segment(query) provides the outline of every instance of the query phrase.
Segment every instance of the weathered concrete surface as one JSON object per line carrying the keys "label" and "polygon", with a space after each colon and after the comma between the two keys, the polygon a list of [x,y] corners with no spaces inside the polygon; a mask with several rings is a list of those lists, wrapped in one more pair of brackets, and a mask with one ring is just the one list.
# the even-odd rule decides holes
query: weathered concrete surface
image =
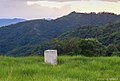
{"label": "weathered concrete surface", "polygon": [[57,65],[57,50],[45,50],[44,53],[44,62],[48,64]]}

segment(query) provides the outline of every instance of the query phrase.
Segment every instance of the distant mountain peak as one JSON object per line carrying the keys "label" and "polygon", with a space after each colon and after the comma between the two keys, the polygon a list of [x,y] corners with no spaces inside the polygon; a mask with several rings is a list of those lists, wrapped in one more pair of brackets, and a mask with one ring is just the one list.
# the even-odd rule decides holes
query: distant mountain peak
{"label": "distant mountain peak", "polygon": [[72,15],[81,14],[75,11],[72,12],[67,15]]}
{"label": "distant mountain peak", "polygon": [[18,18],[12,18],[14,19],[8,18],[2,18],[4,19],[0,19],[0,27],[3,26],[5,26],[18,23],[21,22],[26,21],[26,19]]}
{"label": "distant mountain peak", "polygon": [[[16,49],[20,47],[21,48],[25,46],[34,46],[42,44],[47,41],[51,41],[53,39],[58,37],[67,32],[77,30],[79,29],[75,29],[82,26],[88,26],[88,29],[85,28],[87,27],[82,27],[82,31],[79,31],[81,32],[77,34],[80,34],[85,37],[89,37],[89,34],[94,35],[92,34],[96,35],[98,28],[98,26],[100,27],[108,23],[112,23],[116,21],[118,22],[120,20],[120,16],[107,14],[100,13],[102,14],[90,13],[79,13],[74,11],[69,14],[61,17],[54,20],[47,20],[43,19],[31,20],[21,23],[7,26],[5,27],[1,27],[0,30],[0,54],[10,54],[10,51],[13,51],[11,52],[12,56],[14,53],[15,55],[17,54],[12,52],[17,50]],[[90,27],[94,27],[94,26],[97,27],[94,31],[96,33],[91,33],[93,30],[90,29]],[[114,27],[113,27],[112,26],[110,34],[114,29],[115,26],[116,27],[120,27],[118,23],[118,26],[113,24]],[[108,30],[105,31],[106,33],[109,32],[109,27]],[[30,50],[26,49],[22,48],[26,51],[25,52]],[[71,36],[70,37],[75,34],[73,33],[69,35]],[[21,51],[17,51],[19,52],[20,55],[21,53]],[[120,30],[117,28],[115,28],[116,30]],[[98,32],[102,32],[102,30],[98,31]],[[106,34],[106,36],[109,35],[109,34]],[[118,33],[117,36],[119,35]],[[87,31],[88,33],[86,33]],[[100,36],[101,38],[101,35]]]}
{"label": "distant mountain peak", "polygon": [[76,14],[78,12],[74,11],[69,14]]}
{"label": "distant mountain peak", "polygon": [[102,14],[113,15],[117,15],[117,14],[110,12],[100,12],[96,13],[96,12],[84,13],[73,11],[72,12],[67,15],[69,15],[82,14],[96,14],[94,15],[98,14]]}

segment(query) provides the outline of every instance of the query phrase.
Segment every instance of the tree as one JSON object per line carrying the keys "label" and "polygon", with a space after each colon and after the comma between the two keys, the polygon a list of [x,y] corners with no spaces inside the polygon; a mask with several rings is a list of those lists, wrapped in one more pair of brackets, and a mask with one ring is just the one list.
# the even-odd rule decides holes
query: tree
{"label": "tree", "polygon": [[113,53],[116,54],[114,53],[119,51],[118,50],[116,46],[117,45],[111,44],[109,45],[108,45],[106,53],[108,57],[109,56],[113,55]]}
{"label": "tree", "polygon": [[82,39],[80,45],[81,51],[82,49],[81,53],[82,55],[87,56],[101,56],[105,55],[105,46],[102,45],[98,40],[94,39]]}
{"label": "tree", "polygon": [[105,46],[102,45],[98,40],[90,38],[92,39],[88,38],[90,39],[88,39],[73,38],[72,38],[68,40],[62,40],[56,39],[51,42],[52,43],[48,45],[51,45],[51,49],[57,49],[59,54],[62,55],[77,55],[92,56],[101,56],[105,55]]}

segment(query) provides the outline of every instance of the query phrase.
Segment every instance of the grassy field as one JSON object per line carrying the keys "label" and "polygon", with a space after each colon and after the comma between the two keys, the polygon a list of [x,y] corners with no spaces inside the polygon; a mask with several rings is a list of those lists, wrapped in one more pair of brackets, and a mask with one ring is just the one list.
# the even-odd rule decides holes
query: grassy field
{"label": "grassy field", "polygon": [[94,57],[88,58],[90,57],[76,56],[62,56],[58,58],[58,65],[54,66],[46,64],[44,64],[43,59],[43,57],[21,57],[17,58],[11,57],[7,57],[1,56],[0,59],[0,81],[120,81],[120,58],[118,57]]}

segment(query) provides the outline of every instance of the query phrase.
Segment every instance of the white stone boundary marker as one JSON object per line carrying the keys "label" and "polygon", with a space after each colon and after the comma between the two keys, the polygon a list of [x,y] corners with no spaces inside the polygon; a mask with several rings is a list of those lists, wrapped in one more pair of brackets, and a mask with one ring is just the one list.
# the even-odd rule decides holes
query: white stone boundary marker
{"label": "white stone boundary marker", "polygon": [[44,53],[44,62],[48,64],[57,65],[57,50],[45,50]]}

